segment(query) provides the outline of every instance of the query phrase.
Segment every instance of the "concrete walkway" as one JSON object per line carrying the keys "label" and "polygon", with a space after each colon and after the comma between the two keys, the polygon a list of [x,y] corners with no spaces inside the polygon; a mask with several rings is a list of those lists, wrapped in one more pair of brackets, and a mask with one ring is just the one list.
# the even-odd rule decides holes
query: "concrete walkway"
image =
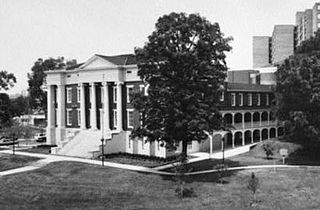
{"label": "concrete walkway", "polygon": [[[50,163],[62,161],[69,161],[78,162],[96,165],[101,165],[101,161],[97,160],[86,159],[80,158],[63,156],[44,154],[24,152],[16,151],[16,154],[19,155],[35,157],[42,158],[42,159],[33,163],[29,166],[14,169],[0,172],[0,177],[3,176],[34,170],[42,167]],[[172,176],[176,174],[174,173],[164,172],[151,168],[140,166],[136,166],[125,164],[114,163],[105,161],[104,164],[105,167],[110,167],[128,170],[146,173],[149,173],[161,175],[167,175]],[[225,171],[247,170],[254,169],[263,169],[272,168],[274,169],[279,168],[294,168],[315,169],[320,170],[320,166],[291,165],[259,165],[255,166],[242,166],[238,167],[226,168]],[[221,170],[214,169],[210,170],[186,173],[185,175],[196,175],[212,173],[218,172]],[[208,159],[207,155],[191,159],[194,162],[202,160]],[[12,154],[12,150],[1,150],[0,153],[8,154]],[[172,164],[166,166],[172,167]]]}
{"label": "concrete walkway", "polygon": [[[53,162],[65,161],[69,161],[86,163],[96,165],[102,165],[102,162],[98,160],[94,160],[74,157],[61,156],[55,155],[45,154],[33,153],[17,151],[16,150],[15,154],[20,155],[33,157],[42,158],[42,159],[36,162],[31,166],[29,168],[28,166],[11,170],[0,172],[0,176],[1,176],[28,171],[36,169]],[[148,173],[152,173],[162,175],[172,175],[171,173],[159,171],[147,167],[130,165],[126,164],[122,164],[104,161],[104,166],[106,167],[110,167],[122,169],[135,171]],[[12,154],[12,150],[2,150],[0,153],[8,154]],[[39,163],[38,166],[36,163]]]}

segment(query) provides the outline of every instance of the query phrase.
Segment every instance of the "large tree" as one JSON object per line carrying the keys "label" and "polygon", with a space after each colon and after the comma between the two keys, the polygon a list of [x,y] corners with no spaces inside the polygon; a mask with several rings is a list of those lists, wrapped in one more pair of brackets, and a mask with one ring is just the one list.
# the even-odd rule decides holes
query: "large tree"
{"label": "large tree", "polygon": [[205,131],[211,132],[215,129],[221,129],[222,125],[221,116],[217,107],[219,96],[223,87],[227,69],[224,53],[232,49],[228,44],[231,38],[225,38],[221,31],[218,23],[212,24],[206,19],[197,14],[171,13],[171,14],[160,17],[155,25],[156,29],[148,38],[148,42],[141,48],[135,49],[138,66],[138,74],[143,81],[148,85],[148,95],[136,94],[133,98],[133,104],[142,114],[142,125],[133,131],[132,137],[140,137],[145,136],[150,141],[160,141],[165,144],[167,148],[175,148],[182,141],[182,154],[186,157],[187,149],[187,143],[196,140],[200,141],[208,138]]}
{"label": "large tree", "polygon": [[[319,31],[315,37],[302,43],[295,55],[285,60],[285,62],[279,66],[276,74],[277,82],[276,92],[277,106],[276,105],[278,119],[287,122],[288,127],[291,128],[292,137],[296,140],[304,140],[307,138],[318,138],[320,130],[320,65],[320,37]],[[319,45],[313,46],[314,43],[318,43]]]}
{"label": "large tree", "polygon": [[32,73],[28,73],[28,79],[29,89],[28,89],[30,97],[30,106],[32,109],[45,110],[46,110],[47,102],[47,97],[46,93],[43,88],[44,88],[45,82],[45,71],[52,70],[61,69],[65,67],[66,65],[65,61],[63,57],[58,57],[57,59],[53,58],[45,59],[40,58],[36,61],[31,69]]}

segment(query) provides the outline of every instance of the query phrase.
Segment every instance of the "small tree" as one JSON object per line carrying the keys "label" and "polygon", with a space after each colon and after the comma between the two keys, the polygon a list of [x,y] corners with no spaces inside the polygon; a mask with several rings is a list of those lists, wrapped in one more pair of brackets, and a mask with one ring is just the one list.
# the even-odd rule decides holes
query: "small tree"
{"label": "small tree", "polygon": [[257,203],[257,199],[256,195],[257,191],[258,190],[260,186],[258,176],[257,178],[253,172],[252,172],[251,176],[249,180],[247,188],[249,189],[253,197],[253,204],[256,204]]}
{"label": "small tree", "polygon": [[265,150],[266,158],[269,159],[270,159],[270,156],[273,156],[274,153],[273,152],[274,149],[272,145],[270,144],[272,143],[264,143],[263,146],[264,152]]}

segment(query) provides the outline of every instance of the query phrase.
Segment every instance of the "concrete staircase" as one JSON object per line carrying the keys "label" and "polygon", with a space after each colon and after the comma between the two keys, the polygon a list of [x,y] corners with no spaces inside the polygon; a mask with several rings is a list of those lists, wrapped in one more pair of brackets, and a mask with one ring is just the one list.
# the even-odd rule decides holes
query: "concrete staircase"
{"label": "concrete staircase", "polygon": [[59,150],[58,149],[57,154],[69,156],[80,157],[88,158],[92,158],[94,154],[95,153],[99,152],[101,143],[101,131],[97,130],[97,131],[88,130],[84,130],[79,133],[71,140]]}

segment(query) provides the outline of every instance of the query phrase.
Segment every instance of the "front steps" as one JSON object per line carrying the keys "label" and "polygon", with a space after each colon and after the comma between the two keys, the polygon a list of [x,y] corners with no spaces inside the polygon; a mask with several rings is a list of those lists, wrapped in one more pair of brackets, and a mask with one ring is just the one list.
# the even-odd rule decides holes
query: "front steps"
{"label": "front steps", "polygon": [[96,131],[90,130],[82,130],[71,140],[67,143],[60,149],[57,152],[57,154],[69,156],[88,158],[92,158],[94,154],[95,153],[99,152],[99,149],[101,145],[101,131],[97,130]]}

